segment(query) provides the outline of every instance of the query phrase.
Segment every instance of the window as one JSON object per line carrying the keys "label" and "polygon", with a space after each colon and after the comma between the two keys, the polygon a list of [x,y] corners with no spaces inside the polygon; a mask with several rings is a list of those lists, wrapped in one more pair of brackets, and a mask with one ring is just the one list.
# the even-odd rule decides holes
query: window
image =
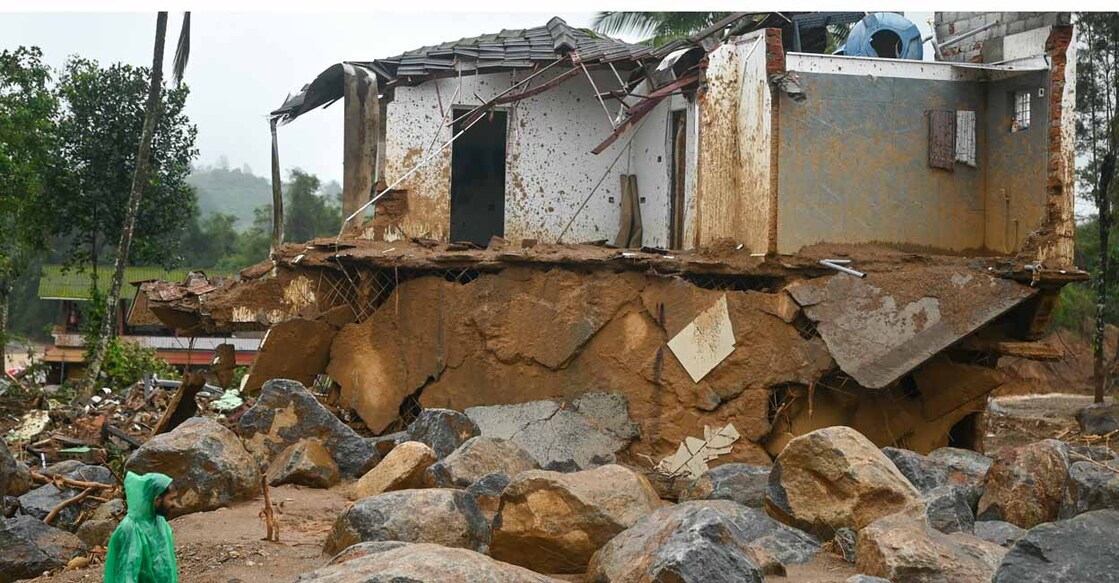
{"label": "window", "polygon": [[976,134],[976,111],[957,110],[956,117],[955,161],[963,163],[973,167],[977,167]]}
{"label": "window", "polygon": [[1013,107],[1014,111],[1010,131],[1015,132],[1026,130],[1030,127],[1031,119],[1031,92],[1027,90],[1014,92]]}

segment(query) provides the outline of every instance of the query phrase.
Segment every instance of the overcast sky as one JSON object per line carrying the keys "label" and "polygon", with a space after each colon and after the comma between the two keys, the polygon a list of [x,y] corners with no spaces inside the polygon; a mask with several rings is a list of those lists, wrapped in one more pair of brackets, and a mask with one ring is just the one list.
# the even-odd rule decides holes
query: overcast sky
{"label": "overcast sky", "polygon": [[[368,60],[391,56],[426,45],[509,29],[540,26],[553,16],[561,16],[572,26],[589,27],[594,13],[221,13],[193,12],[192,17],[191,56],[185,79],[191,90],[186,112],[198,128],[199,165],[212,165],[224,154],[233,168],[247,163],[257,175],[269,175],[270,143],[266,114],[281,104],[288,92],[295,92],[329,65],[345,60]],[[150,65],[155,19],[155,14],[119,13],[1,13],[0,18],[0,49],[11,49],[21,45],[39,45],[49,65],[60,68],[68,56],[77,54],[106,64],[119,61],[144,66]],[[296,166],[316,174],[324,180],[342,180],[342,108],[338,103],[326,109],[314,111],[279,129],[281,163],[285,171]],[[165,64],[169,67],[174,51],[181,15],[170,14]],[[926,33],[931,13],[916,13],[906,13]]]}

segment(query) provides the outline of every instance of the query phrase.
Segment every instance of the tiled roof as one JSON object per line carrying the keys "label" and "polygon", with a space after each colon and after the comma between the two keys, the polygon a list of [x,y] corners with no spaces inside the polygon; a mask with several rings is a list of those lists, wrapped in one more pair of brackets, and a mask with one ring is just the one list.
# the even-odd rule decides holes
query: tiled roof
{"label": "tiled roof", "polygon": [[629,43],[570,26],[560,18],[554,17],[546,25],[528,29],[510,30],[419,48],[394,57],[359,63],[374,70],[385,80],[425,76],[455,70],[456,62],[463,73],[476,72],[481,73],[522,68],[532,68],[541,63],[549,63],[573,51],[587,64],[629,62],[654,54],[650,47]]}
{"label": "tiled roof", "polygon": [[[62,299],[88,301],[91,282],[91,272],[72,269],[64,271],[62,265],[43,265],[37,293],[40,299]],[[137,283],[157,279],[167,281],[183,281],[191,270],[187,269],[166,270],[157,266],[129,266],[125,268],[124,283]],[[113,269],[111,266],[103,266],[98,269],[98,289],[104,290],[108,289]],[[205,270],[207,275],[230,277],[232,273],[213,270]],[[131,292],[122,289],[122,294],[126,295]]]}

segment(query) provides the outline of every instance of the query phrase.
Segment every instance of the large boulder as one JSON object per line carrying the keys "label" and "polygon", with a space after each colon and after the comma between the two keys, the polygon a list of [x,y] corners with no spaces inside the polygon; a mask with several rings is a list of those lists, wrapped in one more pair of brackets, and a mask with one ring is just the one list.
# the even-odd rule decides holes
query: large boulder
{"label": "large boulder", "polygon": [[1112,404],[1096,403],[1080,409],[1075,416],[1083,435],[1105,435],[1119,430],[1119,404]]}
{"label": "large boulder", "polygon": [[377,465],[358,480],[353,490],[353,497],[358,499],[376,495],[386,492],[423,487],[424,471],[437,460],[434,451],[425,444],[414,441],[408,441],[395,446]]}
{"label": "large boulder", "polygon": [[928,456],[930,460],[944,464],[948,468],[947,485],[969,485],[977,488],[981,486],[992,463],[992,459],[978,452],[970,450],[950,447],[944,447],[931,451]]}
{"label": "large boulder", "polygon": [[73,558],[84,551],[81,541],[74,535],[44,524],[40,519],[30,516],[21,516],[11,519],[0,519],[0,583],[37,577],[46,571],[62,568]]}
{"label": "large boulder", "polygon": [[594,552],[619,533],[633,525],[660,506],[661,502],[646,478],[624,467],[612,464],[573,473],[564,473],[536,470],[524,472],[514,478],[503,491],[501,509],[494,521],[494,537],[491,553],[494,558],[546,573],[582,573]]}
{"label": "large boulder", "polygon": [[672,507],[662,508],[616,536],[594,554],[587,570],[586,580],[598,583],[650,583],[668,581],[684,583],[764,582],[764,574],[748,546],[746,536],[732,518],[699,502],[688,502]]}
{"label": "large boulder", "polygon": [[1003,559],[993,579],[993,583],[1054,583],[1109,582],[1119,581],[1119,510],[1098,510],[1085,513],[1071,519],[1041,525],[1032,529],[1016,542]]}
{"label": "large boulder", "polygon": [[489,549],[491,538],[491,524],[481,512],[472,496],[462,490],[446,489],[426,489],[389,492],[359,500],[337,518],[324,546],[324,552],[332,555],[358,542],[392,540],[416,543],[432,543],[450,547],[466,548],[484,553]]}
{"label": "large boulder", "polygon": [[836,528],[846,527],[858,530],[882,517],[904,511],[920,514],[924,509],[918,491],[886,456],[865,437],[850,427],[837,426],[820,429],[794,438],[777,457],[769,478],[766,501],[766,508],[770,515],[782,522],[829,539]]}
{"label": "large boulder", "polygon": [[931,528],[921,520],[902,514],[896,514],[878,520],[858,532],[856,567],[860,573],[885,578],[894,582],[933,583],[972,583],[990,580],[1007,549],[963,533],[944,534]]}
{"label": "large boulder", "polygon": [[417,417],[405,430],[406,440],[420,442],[429,446],[435,452],[437,459],[442,459],[454,451],[466,441],[481,434],[475,423],[463,413],[447,409],[423,409]]}
{"label": "large boulder", "polygon": [[730,500],[754,508],[764,508],[766,492],[771,468],[767,466],[759,466],[741,463],[731,463],[712,468],[691,482],[679,497],[679,501],[698,500]]}
{"label": "large boulder", "polygon": [[240,440],[233,432],[211,419],[196,417],[187,420],[170,432],[152,437],[128,458],[124,469],[140,474],[158,471],[171,477],[178,492],[179,507],[172,511],[172,516],[217,509],[239,501],[253,500],[260,491],[261,475],[255,459],[245,450]]}
{"label": "large boulder", "polygon": [[427,469],[428,477],[424,480],[439,487],[465,488],[489,473],[499,472],[509,476],[515,476],[525,471],[539,469],[536,461],[531,455],[515,442],[493,437],[480,436],[469,439],[453,452]]}
{"label": "large boulder", "polygon": [[1026,530],[1009,523],[1001,521],[980,521],[975,522],[973,531],[976,538],[1005,547],[1010,547],[1018,540],[1028,532]]}
{"label": "large boulder", "polygon": [[[80,493],[83,488],[58,487],[53,484],[45,484],[33,489],[19,497],[20,509],[21,513],[42,520],[58,505]],[[60,475],[71,480],[116,485],[116,479],[108,468],[102,466],[86,465],[79,463]],[[80,503],[71,505],[63,509],[52,522],[53,526],[69,531],[73,531],[80,515],[96,508],[99,503],[94,500],[86,499]]]}
{"label": "large boulder", "polygon": [[1110,509],[1119,510],[1119,461],[1112,460],[1105,463],[1088,461],[1078,461],[1069,466],[1069,476],[1059,514],[1059,518],[1069,518],[1093,510]]}
{"label": "large boulder", "polygon": [[970,534],[973,530],[975,520],[973,508],[979,496],[975,488],[965,485],[947,485],[933,488],[922,496],[926,507],[926,518],[931,527],[943,533],[962,532]]}
{"label": "large boulder", "polygon": [[512,440],[529,452],[539,463],[548,468],[557,468],[569,463],[579,470],[615,461],[616,453],[627,447],[639,434],[638,426],[630,419],[626,397],[616,393],[591,392],[583,394],[569,403],[545,400],[516,404],[473,407],[466,410],[466,415],[477,424],[482,435]]}
{"label": "large boulder", "polygon": [[329,452],[319,439],[310,438],[288,446],[270,464],[267,474],[268,481],[271,486],[277,486],[283,484],[293,484],[317,488],[329,488],[338,483],[340,476],[339,468]]}
{"label": "large boulder", "polygon": [[1069,457],[1066,444],[1056,440],[1049,439],[1003,450],[996,455],[987,475],[983,493],[978,503],[977,516],[978,520],[1002,520],[1026,529],[1058,518],[1065,487],[1069,474]]}
{"label": "large boulder", "polygon": [[76,535],[83,544],[90,548],[98,546],[107,547],[109,539],[119,523],[115,520],[109,519],[91,519],[83,522],[76,531]]}
{"label": "large boulder", "polygon": [[[0,502],[2,502],[5,496],[9,495],[9,482],[17,472],[17,462],[10,452],[5,439],[0,439]],[[10,494],[16,497],[21,494]]]}
{"label": "large boulder", "polygon": [[329,411],[299,382],[276,378],[265,383],[256,404],[244,413],[238,421],[238,431],[245,441],[245,446],[256,458],[261,466],[273,459],[289,446],[309,438],[319,439],[330,453],[343,474],[355,477],[363,475],[379,461],[380,457],[372,443],[360,436]]}
{"label": "large boulder", "polygon": [[381,549],[301,575],[297,580],[301,583],[473,583],[477,582],[498,583],[562,583],[557,580],[520,567],[500,562],[473,551],[460,548],[451,548],[434,544],[405,544],[386,546]]}

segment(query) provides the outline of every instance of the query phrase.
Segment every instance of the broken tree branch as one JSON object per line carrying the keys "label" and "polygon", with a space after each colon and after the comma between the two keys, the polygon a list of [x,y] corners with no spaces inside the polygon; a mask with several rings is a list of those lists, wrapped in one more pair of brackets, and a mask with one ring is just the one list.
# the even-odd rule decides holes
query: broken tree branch
{"label": "broken tree branch", "polygon": [[35,472],[31,472],[32,479],[40,482],[52,484],[57,487],[63,485],[72,488],[85,488],[102,489],[115,488],[116,486],[112,484],[105,484],[97,482],[93,482],[74,480],[61,475],[57,476],[48,476]]}
{"label": "broken tree branch", "polygon": [[83,500],[94,492],[96,488],[87,488],[80,493],[56,505],[47,515],[42,522],[49,525],[58,516],[60,512],[66,508]]}
{"label": "broken tree branch", "polygon": [[272,542],[279,542],[279,527],[271,504],[269,491],[268,480],[266,473],[261,471],[261,487],[263,495],[264,506],[259,515],[266,522],[266,537],[261,540],[266,540]]}

